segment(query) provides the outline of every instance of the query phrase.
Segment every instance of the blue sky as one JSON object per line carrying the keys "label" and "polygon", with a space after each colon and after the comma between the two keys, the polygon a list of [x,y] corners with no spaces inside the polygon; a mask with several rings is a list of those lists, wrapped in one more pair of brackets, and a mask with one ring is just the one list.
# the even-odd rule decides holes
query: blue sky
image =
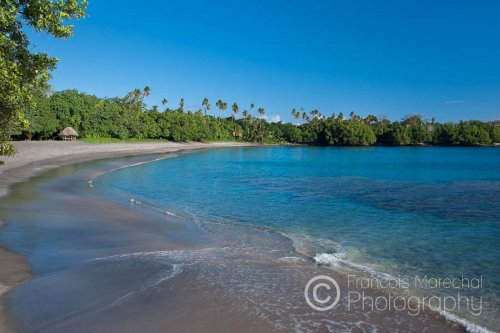
{"label": "blue sky", "polygon": [[215,100],[220,98],[230,103],[237,101],[242,110],[252,102],[267,109],[270,118],[290,121],[291,108],[317,109],[327,115],[336,112],[383,115],[397,121],[408,114],[419,113],[429,118],[435,116],[438,121],[455,121],[461,119],[500,120],[500,1],[469,0],[441,1],[397,1],[269,0],[263,1],[235,0],[171,0],[165,1],[89,0],[88,18],[76,23],[74,37],[63,41],[36,34],[32,35],[33,48],[57,57],[61,60],[51,82],[55,90],[74,88],[103,97],[123,96],[129,91],[149,85],[153,90],[148,105],[160,104],[161,99],[167,98],[173,108],[183,96],[188,107],[198,108],[203,98],[208,97],[215,109]]}

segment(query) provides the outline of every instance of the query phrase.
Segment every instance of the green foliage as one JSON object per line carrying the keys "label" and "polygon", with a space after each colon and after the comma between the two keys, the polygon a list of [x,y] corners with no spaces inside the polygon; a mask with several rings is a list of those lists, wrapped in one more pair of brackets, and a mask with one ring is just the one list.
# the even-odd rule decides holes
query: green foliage
{"label": "green foliage", "polygon": [[[0,142],[0,155],[3,156],[13,156],[15,152],[14,149],[11,145],[6,142]],[[0,160],[0,165],[4,165],[4,161]]]}
{"label": "green foliage", "polygon": [[489,127],[489,134],[490,138],[492,141],[492,143],[500,143],[500,121],[496,121],[496,122],[491,123]]}
{"label": "green foliage", "polygon": [[[500,123],[474,121],[440,124],[423,120],[417,115],[408,116],[400,122],[390,122],[386,119],[369,116],[363,119],[354,113],[350,113],[350,119],[345,119],[342,114],[325,117],[316,110],[311,111],[309,115],[293,110],[293,114],[306,121],[300,125],[266,122],[263,118],[265,111],[262,107],[255,110],[255,105],[242,112],[243,118],[237,119],[235,114],[240,110],[236,103],[232,104],[232,115],[226,118],[204,115],[204,111],[184,112],[182,103],[176,110],[168,109],[161,113],[156,107],[147,110],[143,100],[151,90],[147,87],[143,89],[135,89],[123,98],[104,99],[72,90],[68,90],[51,94],[36,93],[34,97],[37,107],[25,110],[25,115],[29,122],[29,127],[16,127],[13,137],[17,139],[47,139],[56,138],[59,131],[68,126],[75,128],[83,140],[89,142],[129,142],[157,140],[186,141],[239,141],[266,143],[290,143],[320,145],[361,146],[377,144],[392,145],[419,145],[426,144],[449,145],[474,145],[489,144],[500,141]],[[222,112],[226,108],[226,103],[220,100],[216,103]],[[208,99],[204,99],[203,106],[210,110]]]}
{"label": "green foliage", "polygon": [[444,124],[437,124],[436,131],[433,142],[434,144],[451,145],[476,145],[496,143],[500,142],[498,134],[500,130],[497,123],[488,123],[476,121],[469,121],[465,122],[461,122],[457,124],[448,123]]}
{"label": "green foliage", "polygon": [[383,135],[381,135],[381,143],[389,145],[409,145],[411,142],[410,132],[410,128],[398,122],[396,122],[391,124]]}
{"label": "green foliage", "polygon": [[281,126],[281,136],[285,142],[295,143],[299,143],[303,142],[303,131],[298,127],[290,123],[288,123]]}
{"label": "green foliage", "polygon": [[[70,126],[76,129],[84,140],[91,142],[136,141],[153,140],[196,141],[222,141],[237,140],[266,143],[292,143],[322,145],[420,145],[425,144],[448,145],[480,145],[500,142],[500,121],[486,122],[472,121],[441,124],[425,120],[419,115],[409,115],[400,122],[391,122],[383,117],[368,116],[363,118],[351,111],[348,119],[341,113],[337,116],[325,117],[317,109],[307,113],[303,108],[299,110],[293,109],[291,114],[301,125],[277,123],[268,123],[264,119],[267,110],[252,103],[249,110],[242,110],[243,119],[236,119],[241,107],[236,102],[231,105],[230,117],[225,116],[228,104],[220,99],[215,103],[218,113],[217,117],[208,114],[212,108],[208,98],[203,98],[202,105],[204,112],[184,112],[184,98],[181,98],[178,109],[159,112],[155,105],[149,111],[143,101],[151,94],[151,88],[135,89],[122,98],[103,99],[74,90],[70,90],[48,94],[47,83],[51,72],[55,67],[57,60],[44,53],[33,53],[23,29],[27,25],[37,31],[42,31],[59,38],[65,38],[73,35],[73,27],[66,22],[84,17],[87,4],[86,0],[0,0],[0,156],[13,155],[15,150],[7,141],[11,136],[15,139],[37,139],[41,140],[55,138],[62,128]],[[162,105],[167,106],[168,100],[163,98]]]}
{"label": "green foliage", "polygon": [[[24,26],[29,26],[38,31],[42,31],[59,38],[65,38],[71,36],[73,32],[73,26],[64,24],[69,20],[82,18],[85,14],[87,2],[75,0],[62,0],[58,1],[46,0],[27,1],[23,0],[0,0],[0,142],[0,155],[12,154],[14,150],[6,143],[13,129],[30,133],[37,131],[36,127],[29,127],[28,121],[24,116],[24,112],[33,108],[34,104],[33,91],[43,91],[50,76],[49,72],[55,68],[57,60],[44,53],[35,53],[30,50],[30,44],[27,36],[23,31]],[[31,115],[38,119],[43,116]]]}
{"label": "green foliage", "polygon": [[327,121],[327,125],[324,130],[326,139],[329,145],[354,145],[358,146],[365,145],[373,145],[376,141],[376,137],[372,129],[367,125],[357,120],[352,120],[340,121],[329,118]]}
{"label": "green foliage", "polygon": [[459,144],[465,145],[469,145],[490,144],[491,140],[487,131],[479,122],[461,122],[458,126],[458,136],[455,141]]}

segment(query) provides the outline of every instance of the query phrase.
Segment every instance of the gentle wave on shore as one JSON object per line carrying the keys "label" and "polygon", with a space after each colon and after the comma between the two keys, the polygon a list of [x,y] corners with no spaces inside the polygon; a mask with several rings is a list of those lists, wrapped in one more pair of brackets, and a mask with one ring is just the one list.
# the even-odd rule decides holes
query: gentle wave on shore
{"label": "gentle wave on shore", "polygon": [[[354,270],[383,278],[393,276],[415,276],[454,277],[460,275],[484,277],[485,285],[481,290],[462,290],[469,295],[484,299],[482,316],[471,316],[466,311],[446,315],[468,325],[470,331],[481,331],[480,323],[493,327],[497,326],[500,281],[498,277],[498,265],[490,265],[500,257],[496,244],[500,235],[498,224],[500,218],[499,201],[500,175],[495,166],[499,161],[497,150],[429,148],[420,150],[381,148],[352,148],[328,149],[300,148],[288,148],[210,152],[147,165],[138,170],[130,169],[111,174],[99,180],[100,190],[124,199],[130,197],[135,201],[180,215],[194,216],[198,219],[219,223],[224,222],[270,228],[280,232],[292,240],[297,251],[327,266]],[[447,295],[450,290],[418,290],[423,295]],[[140,177],[131,183],[130,174]]]}
{"label": "gentle wave on shore", "polygon": [[[259,219],[249,220],[239,219],[215,204],[209,207],[205,200],[217,199],[237,210],[237,215],[244,218],[252,209],[254,216],[265,214],[272,204],[253,205],[245,200],[255,189],[233,201],[222,194],[220,185],[198,180],[200,173],[210,180],[215,175],[230,175],[235,162],[229,158],[229,167],[224,165],[227,155],[201,153],[143,164],[152,158],[131,158],[62,168],[15,188],[11,195],[0,202],[8,224],[0,234],[0,242],[26,255],[34,270],[35,279],[9,291],[7,299],[12,318],[12,328],[24,331],[58,332],[100,330],[115,332],[145,330],[162,332],[166,326],[175,331],[237,331],[360,332],[389,331],[422,332],[459,332],[463,330],[431,311],[424,311],[416,317],[397,311],[366,311],[359,305],[346,308],[347,292],[354,289],[348,283],[343,266],[364,277],[370,274],[354,267],[362,257],[356,248],[337,240],[296,229],[289,229],[263,224]],[[318,274],[334,276],[342,289],[342,297],[338,308],[324,313],[312,310],[304,301],[304,287],[309,279]],[[148,188],[149,167],[160,168],[167,178],[157,177],[153,180],[168,198],[143,195],[139,190]],[[214,160],[223,170],[204,168],[197,158]],[[453,321],[460,322],[472,332],[479,327],[458,317],[448,317]],[[183,194],[176,198],[178,191],[196,190],[201,199],[190,192],[190,200]],[[382,295],[385,291],[369,288],[364,291],[369,295]],[[130,187],[117,180],[132,175]],[[167,179],[183,183],[182,187],[163,183]],[[228,153],[242,156],[247,153],[235,148]],[[378,272],[384,271],[380,266],[363,266]],[[275,210],[276,214],[287,216],[292,212]],[[99,174],[112,169],[118,170],[96,178]],[[310,218],[318,218],[313,211],[308,211]],[[233,174],[244,174],[238,167]],[[265,193],[260,189],[260,197],[265,199]],[[207,190],[214,191],[208,199]],[[93,178],[92,187],[86,182]],[[191,172],[196,167],[199,173]]]}

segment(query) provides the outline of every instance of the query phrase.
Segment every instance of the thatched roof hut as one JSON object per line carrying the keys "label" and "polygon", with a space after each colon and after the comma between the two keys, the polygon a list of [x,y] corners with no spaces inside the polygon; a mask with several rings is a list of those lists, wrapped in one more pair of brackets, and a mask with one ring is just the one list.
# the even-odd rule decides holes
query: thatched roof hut
{"label": "thatched roof hut", "polygon": [[74,140],[78,138],[79,136],[79,135],[76,131],[76,130],[71,127],[67,127],[60,132],[59,135],[64,141],[70,140]]}

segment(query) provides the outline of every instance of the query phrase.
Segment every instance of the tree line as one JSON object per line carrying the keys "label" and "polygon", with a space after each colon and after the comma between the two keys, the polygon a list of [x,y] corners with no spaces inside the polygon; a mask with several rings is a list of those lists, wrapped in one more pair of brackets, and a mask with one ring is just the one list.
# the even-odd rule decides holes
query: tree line
{"label": "tree line", "polygon": [[[59,38],[67,38],[73,35],[73,27],[70,23],[86,17],[87,0],[39,0],[34,1],[4,1],[0,3],[0,156],[13,155],[15,151],[8,139],[51,139],[56,137],[59,130],[68,126],[74,127],[84,138],[151,139],[163,139],[182,141],[238,140],[254,142],[279,143],[284,142],[321,145],[370,145],[374,144],[395,145],[425,144],[444,145],[474,145],[500,143],[498,121],[491,122],[469,121],[441,124],[426,120],[417,115],[411,115],[400,121],[391,122],[383,117],[368,116],[364,118],[352,113],[346,120],[343,114],[324,116],[318,111],[291,110],[292,114],[302,125],[265,122],[264,117],[266,110],[253,104],[241,108],[236,102],[230,105],[221,100],[216,101],[214,109],[207,98],[203,99],[201,110],[185,112],[183,99],[175,108],[168,108],[166,98],[162,102],[164,111],[155,106],[148,110],[142,100],[150,94],[150,89],[136,89],[123,98],[99,98],[72,90],[48,94],[38,92],[47,89],[47,83],[57,63],[57,59],[42,52],[33,52],[25,27]],[[217,109],[217,116],[211,113]],[[242,108],[241,117],[237,116]]]}
{"label": "tree line", "polygon": [[265,143],[289,143],[319,145],[445,145],[486,145],[500,142],[500,122],[462,121],[458,123],[438,123],[433,120],[426,120],[419,115],[410,115],[399,121],[392,122],[384,117],[377,117],[373,115],[362,117],[352,112],[346,117],[342,113],[326,116],[315,110],[307,112],[303,109],[292,109],[291,114],[300,124],[264,121],[266,110],[253,104],[243,107],[236,102],[231,104],[219,99],[213,108],[208,98],[203,99],[198,110],[185,110],[184,98],[174,107],[170,109],[168,99],[163,99],[161,107],[155,106],[148,108],[144,101],[150,94],[152,90],[148,87],[133,90],[124,97],[102,98],[72,90],[50,93],[36,92],[34,96],[35,107],[25,109],[24,115],[28,125],[14,127],[11,134],[13,139],[44,140],[57,138],[58,131],[69,126],[75,128],[82,138],[151,139],[162,139],[176,141],[226,141],[230,140]]}
{"label": "tree line", "polygon": [[[10,136],[14,127],[26,127],[28,124],[23,114],[24,110],[34,107],[32,92],[46,87],[50,76],[50,72],[55,69],[58,60],[43,52],[34,52],[26,32],[28,26],[32,31],[43,32],[57,38],[67,38],[73,35],[73,26],[67,23],[86,17],[87,0],[65,0],[55,1],[49,0],[25,1],[12,1],[0,1],[0,156],[11,156],[16,152],[9,142]],[[4,163],[1,159],[0,165]]]}

